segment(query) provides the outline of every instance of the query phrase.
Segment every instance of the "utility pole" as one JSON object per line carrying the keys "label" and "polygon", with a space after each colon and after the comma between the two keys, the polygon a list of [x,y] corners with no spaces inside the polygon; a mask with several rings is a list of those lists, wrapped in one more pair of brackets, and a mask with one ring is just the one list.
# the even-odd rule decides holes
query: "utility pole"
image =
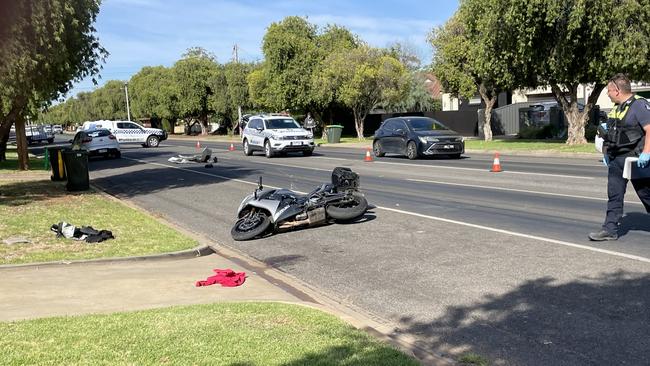
{"label": "utility pole", "polygon": [[127,118],[129,122],[130,120],[130,110],[129,105],[128,88],[128,83],[125,82],[124,85],[126,98],[127,114]]}
{"label": "utility pole", "polygon": [[[242,109],[240,104],[238,107],[238,121],[239,131],[240,137],[243,133],[242,128]],[[235,63],[239,63],[238,56],[238,45],[234,43],[233,50],[233,58]]]}
{"label": "utility pole", "polygon": [[238,63],[238,45],[236,44],[234,44],[233,49],[233,59],[235,63]]}

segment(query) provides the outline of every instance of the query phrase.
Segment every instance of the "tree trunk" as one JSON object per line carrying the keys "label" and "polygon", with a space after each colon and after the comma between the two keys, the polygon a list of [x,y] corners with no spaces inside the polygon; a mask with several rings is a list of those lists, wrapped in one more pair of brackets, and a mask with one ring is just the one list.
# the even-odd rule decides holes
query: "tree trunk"
{"label": "tree trunk", "polygon": [[596,99],[602,88],[597,84],[582,112],[579,111],[577,97],[577,92],[578,84],[571,85],[567,85],[569,96],[568,100],[558,84],[551,84],[551,88],[565,115],[568,124],[567,131],[567,138],[566,145],[586,144],[585,129],[592,106]]}
{"label": "tree trunk", "polygon": [[355,123],[355,127],[359,141],[363,141],[365,139],[363,134],[364,130],[364,117],[363,117],[361,112],[356,111],[358,110],[353,110],[354,117]]}
{"label": "tree trunk", "polygon": [[202,115],[204,116],[201,116],[199,122],[200,120],[201,130],[201,135],[204,136],[209,134],[208,118],[207,115]]}
{"label": "tree trunk", "polygon": [[25,132],[25,124],[24,119],[21,114],[15,121],[16,127],[17,155],[18,153],[18,170],[24,171],[25,170],[29,170],[29,166],[28,145]]}
{"label": "tree trunk", "polygon": [[479,88],[479,92],[486,106],[485,111],[485,120],[483,125],[484,141],[492,141],[493,137],[491,125],[491,114],[493,107],[496,102],[497,98],[495,90],[488,92],[487,88],[482,84],[481,84]]}
{"label": "tree trunk", "polygon": [[18,97],[13,104],[12,108],[8,114],[4,116],[0,120],[0,161],[6,161],[6,149],[11,127],[15,122],[18,116],[22,110],[26,102],[24,98]]}
{"label": "tree trunk", "polygon": [[5,161],[6,161],[6,150],[9,136],[11,127],[14,121],[10,122],[6,121],[4,123],[0,124],[0,162]]}

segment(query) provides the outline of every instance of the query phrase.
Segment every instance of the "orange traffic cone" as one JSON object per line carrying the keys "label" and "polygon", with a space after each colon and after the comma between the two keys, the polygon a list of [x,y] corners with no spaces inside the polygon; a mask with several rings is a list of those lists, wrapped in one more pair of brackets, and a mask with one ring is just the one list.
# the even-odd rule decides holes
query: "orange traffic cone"
{"label": "orange traffic cone", "polygon": [[231,143],[229,147],[228,151],[235,151],[235,149],[234,144]]}
{"label": "orange traffic cone", "polygon": [[366,162],[371,162],[373,161],[370,150],[372,149],[368,148],[365,155],[364,160]]}
{"label": "orange traffic cone", "polygon": [[493,172],[502,172],[502,170],[499,157],[499,153],[497,152],[496,151],[494,158],[492,167],[490,171]]}
{"label": "orange traffic cone", "polygon": [[196,144],[196,149],[199,150],[201,149],[201,146],[200,141],[197,141]]}

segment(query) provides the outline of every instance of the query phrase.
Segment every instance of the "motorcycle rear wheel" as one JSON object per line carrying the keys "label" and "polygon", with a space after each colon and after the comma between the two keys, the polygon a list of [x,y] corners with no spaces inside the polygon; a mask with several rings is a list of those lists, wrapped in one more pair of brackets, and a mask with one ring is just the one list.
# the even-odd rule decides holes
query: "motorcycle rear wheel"
{"label": "motorcycle rear wheel", "polygon": [[328,216],[336,220],[351,220],[364,214],[367,209],[368,205],[366,198],[360,193],[356,192],[352,194],[352,199],[347,200],[343,200],[339,202],[329,204],[326,208],[326,212]]}
{"label": "motorcycle rear wheel", "polygon": [[262,211],[258,211],[256,212],[250,213],[238,220],[231,229],[231,235],[234,240],[239,241],[250,240],[264,233],[270,225],[270,219],[267,213]]}

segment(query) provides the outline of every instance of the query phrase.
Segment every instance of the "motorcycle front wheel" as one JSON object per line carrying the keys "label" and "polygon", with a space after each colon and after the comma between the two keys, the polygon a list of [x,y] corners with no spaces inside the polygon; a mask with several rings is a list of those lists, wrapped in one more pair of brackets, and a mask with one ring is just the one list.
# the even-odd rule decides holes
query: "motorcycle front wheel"
{"label": "motorcycle front wheel", "polygon": [[251,212],[239,219],[231,229],[231,235],[233,239],[237,241],[250,240],[264,233],[268,228],[270,224],[270,219],[267,213],[262,211],[258,211],[254,212]]}
{"label": "motorcycle front wheel", "polygon": [[365,197],[361,193],[355,192],[350,198],[342,200],[338,202],[330,203],[326,208],[327,215],[336,220],[350,220],[358,217],[364,214],[368,207],[368,203]]}

